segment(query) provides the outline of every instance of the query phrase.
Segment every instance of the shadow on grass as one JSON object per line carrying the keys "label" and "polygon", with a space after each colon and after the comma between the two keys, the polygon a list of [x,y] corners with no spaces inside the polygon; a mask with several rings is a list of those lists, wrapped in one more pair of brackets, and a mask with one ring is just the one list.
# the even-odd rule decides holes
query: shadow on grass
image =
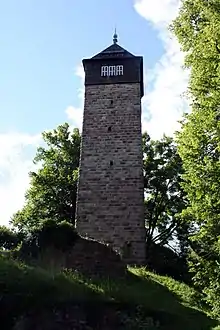
{"label": "shadow on grass", "polygon": [[[206,313],[199,309],[199,303],[190,301],[191,302],[181,300],[180,296],[169,290],[166,286],[161,284],[150,276],[138,276],[129,272],[126,278],[127,279],[115,281],[107,280],[100,282],[96,282],[96,285],[102,288],[105,296],[113,300],[117,304],[119,304],[121,310],[127,311],[135,317],[140,313],[142,318],[150,318],[154,320],[153,324],[159,325],[148,329],[179,330],[211,330],[220,323],[208,317]],[[183,304],[187,302],[187,307]]]}
{"label": "shadow on grass", "polygon": [[[199,310],[199,305],[202,305],[198,302],[187,302],[187,306],[185,306],[186,302],[181,299],[180,296],[175,293],[170,291],[166,286],[161,284],[150,276],[138,276],[129,272],[126,281],[126,285],[124,281],[124,290],[126,293],[122,300],[126,299],[126,300],[143,306],[146,312],[146,314],[159,321],[160,325],[159,329],[180,330],[210,330],[220,324],[217,321],[210,318],[201,310]],[[120,291],[122,290],[123,284],[122,282],[120,286]]]}
{"label": "shadow on grass", "polygon": [[[183,305],[180,297],[150,277],[145,276],[140,277],[130,273],[124,280],[120,279],[118,281],[104,280],[91,280],[69,273],[65,275],[51,273],[38,269],[38,270],[8,261],[0,261],[0,309],[1,329],[5,329],[10,330],[15,322],[21,315],[25,314],[36,315],[32,318],[37,320],[40,315],[46,311],[50,314],[52,310],[64,310],[68,309],[68,313],[74,315],[73,306],[81,306],[79,310],[84,310],[90,324],[104,323],[103,318],[105,313],[117,315],[120,314],[120,318],[126,319],[130,322],[134,320],[139,324],[148,322],[148,326],[142,329],[177,330],[210,330],[218,324],[209,318],[205,313]],[[100,326],[94,325],[94,329],[105,329]],[[113,329],[128,329],[125,327],[121,327],[111,328]],[[139,329],[135,325],[129,329]]]}

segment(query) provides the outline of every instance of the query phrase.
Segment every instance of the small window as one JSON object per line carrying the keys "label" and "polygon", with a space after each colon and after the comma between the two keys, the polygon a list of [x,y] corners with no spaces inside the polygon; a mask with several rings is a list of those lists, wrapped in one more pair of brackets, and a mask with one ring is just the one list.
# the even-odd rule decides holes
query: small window
{"label": "small window", "polygon": [[111,130],[111,126],[108,127],[108,132],[111,132],[112,128]]}
{"label": "small window", "polygon": [[110,104],[113,105],[113,100],[112,101],[111,99]]}
{"label": "small window", "polygon": [[109,66],[109,73],[108,71],[109,75],[110,76],[115,76],[116,74],[116,67],[114,66]]}
{"label": "small window", "polygon": [[123,75],[123,65],[117,65],[116,68],[116,75],[120,75],[118,76]]}
{"label": "small window", "polygon": [[108,76],[109,74],[109,67],[107,66],[102,66],[101,69],[101,76]]}
{"label": "small window", "polygon": [[110,166],[113,166],[113,161],[110,161]]}

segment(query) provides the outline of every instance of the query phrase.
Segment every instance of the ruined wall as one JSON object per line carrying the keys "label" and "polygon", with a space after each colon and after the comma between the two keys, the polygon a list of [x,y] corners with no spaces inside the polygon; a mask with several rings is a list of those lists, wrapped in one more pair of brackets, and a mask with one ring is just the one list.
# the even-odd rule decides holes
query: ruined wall
{"label": "ruined wall", "polygon": [[123,262],[118,254],[113,250],[109,247],[104,244],[91,240],[78,237],[73,246],[68,250],[63,251],[50,246],[40,252],[35,262],[39,266],[49,269],[57,270],[68,269],[73,271],[77,271],[78,273],[87,277],[88,278],[109,278],[113,279],[123,277],[127,275],[127,268],[125,262]]}
{"label": "ruined wall", "polygon": [[131,84],[118,84],[86,86],[83,124],[81,157],[76,216],[76,227],[79,234],[110,244],[114,249],[122,254],[128,263],[142,264],[145,260],[144,196],[142,156],[141,113],[140,83]]}

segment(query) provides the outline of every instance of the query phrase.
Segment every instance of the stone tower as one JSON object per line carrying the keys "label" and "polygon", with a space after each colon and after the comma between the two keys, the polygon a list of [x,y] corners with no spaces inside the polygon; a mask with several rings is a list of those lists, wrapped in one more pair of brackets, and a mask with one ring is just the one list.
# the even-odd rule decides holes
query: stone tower
{"label": "stone tower", "polygon": [[142,163],[143,159],[142,150],[141,115],[141,99],[143,95],[143,57],[133,55],[118,45],[116,32],[113,38],[113,44],[102,52],[89,59],[84,59],[83,64],[85,72],[85,93],[81,153],[76,214],[76,227],[79,234],[108,244],[121,254],[128,264],[142,264],[145,259],[144,195],[143,174]]}

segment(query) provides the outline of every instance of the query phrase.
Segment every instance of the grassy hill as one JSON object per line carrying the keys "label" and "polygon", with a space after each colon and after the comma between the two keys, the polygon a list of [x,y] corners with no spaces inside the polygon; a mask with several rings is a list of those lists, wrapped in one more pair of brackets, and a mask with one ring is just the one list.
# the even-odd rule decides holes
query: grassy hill
{"label": "grassy hill", "polygon": [[[58,274],[40,269],[36,269],[8,260],[4,258],[0,258],[0,290],[1,294],[0,305],[0,309],[1,329],[12,329],[15,322],[21,315],[29,313],[35,313],[35,317],[43,311],[48,311],[50,314],[53,308],[60,309],[75,305],[87,307],[87,312],[90,316],[91,323],[89,329],[103,329],[91,326],[95,318],[98,323],[101,314],[106,312],[105,305],[109,315],[109,310],[127,325],[123,327],[119,329],[136,329],[203,330],[220,329],[216,321],[209,318],[206,314],[206,308],[201,305],[201,300],[199,295],[195,290],[184,284],[176,281],[170,278],[159,276],[141,269],[135,268],[129,269],[129,276],[126,280],[110,281],[109,279],[92,281],[84,278],[78,274],[74,274],[67,272]],[[78,329],[88,329],[82,327]],[[47,329],[53,329],[49,327]]]}

